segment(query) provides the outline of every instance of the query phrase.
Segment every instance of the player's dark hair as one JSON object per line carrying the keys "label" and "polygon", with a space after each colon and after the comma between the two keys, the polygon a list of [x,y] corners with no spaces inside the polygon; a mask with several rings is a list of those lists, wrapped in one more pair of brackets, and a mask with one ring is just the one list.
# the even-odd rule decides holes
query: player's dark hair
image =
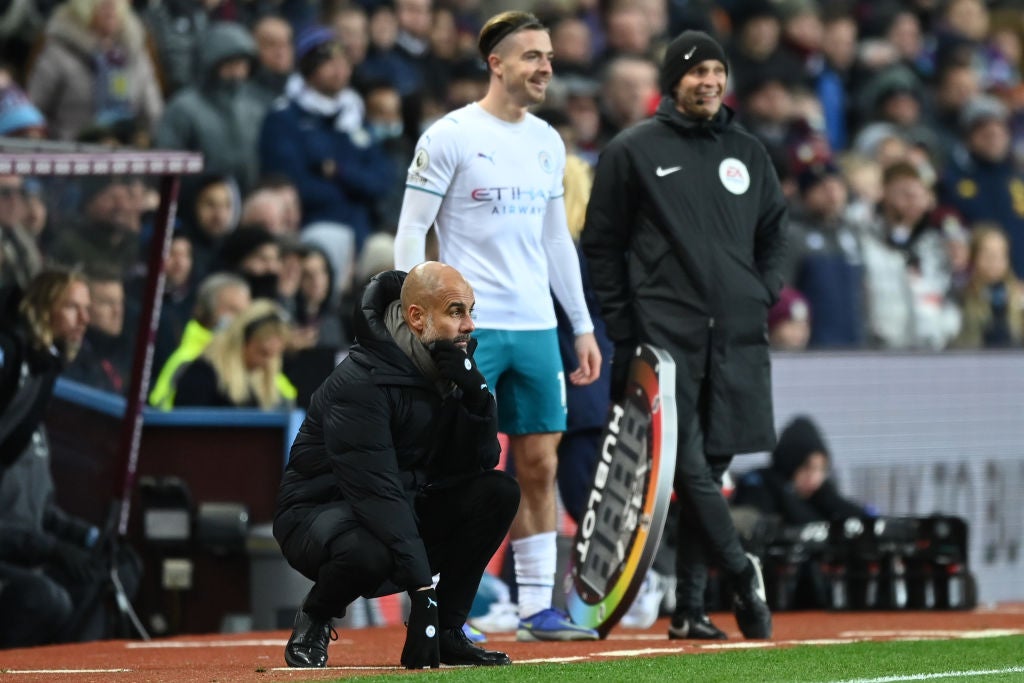
{"label": "player's dark hair", "polygon": [[507,11],[496,15],[487,21],[480,32],[478,40],[478,47],[481,55],[485,62],[490,54],[492,54],[499,43],[512,34],[525,30],[548,30],[533,13],[518,11]]}

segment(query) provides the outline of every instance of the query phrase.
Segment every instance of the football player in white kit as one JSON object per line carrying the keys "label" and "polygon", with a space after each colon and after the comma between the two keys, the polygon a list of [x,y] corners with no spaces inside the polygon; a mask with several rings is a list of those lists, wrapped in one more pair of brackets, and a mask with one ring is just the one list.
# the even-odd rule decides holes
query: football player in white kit
{"label": "football player in white kit", "polygon": [[566,222],[562,183],[566,149],[556,130],[528,112],[528,107],[542,103],[552,75],[552,48],[548,31],[533,14],[507,11],[491,18],[481,30],[478,43],[491,75],[486,97],[446,115],[422,134],[410,166],[395,245],[395,267],[405,271],[425,260],[426,233],[435,225],[442,261],[459,269],[476,290],[476,336],[480,342],[474,357],[498,401],[500,430],[507,433],[523,499],[510,533],[518,592],[519,640],[596,640],[596,631],[576,625],[562,612],[551,607],[556,568],[556,494],[557,446],[566,425],[565,379],[557,341],[552,291],[572,321],[578,365],[567,378],[579,386],[593,382],[600,374],[601,358],[583,293],[578,259]]}

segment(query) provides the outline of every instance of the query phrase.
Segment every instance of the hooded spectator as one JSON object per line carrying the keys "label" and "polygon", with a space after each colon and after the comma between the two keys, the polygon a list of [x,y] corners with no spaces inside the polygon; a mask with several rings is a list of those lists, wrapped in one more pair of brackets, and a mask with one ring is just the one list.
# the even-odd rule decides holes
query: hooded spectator
{"label": "hooded spectator", "polygon": [[733,500],[734,505],[754,505],[762,514],[778,515],[784,524],[802,524],[818,521],[838,521],[865,513],[865,508],[842,497],[834,480],[830,478],[831,454],[820,429],[810,417],[801,415],[794,418],[783,430],[772,453],[770,466],[751,472],[739,478]]}
{"label": "hooded spectator", "polygon": [[215,23],[205,34],[199,49],[199,77],[196,84],[181,90],[170,102],[156,132],[156,143],[160,148],[196,150],[204,155],[204,168],[208,173],[230,175],[238,184],[244,194],[256,184],[258,169],[256,145],[261,123],[267,109],[266,99],[249,80],[253,61],[256,57],[256,46],[250,33],[242,26],[231,23]]}

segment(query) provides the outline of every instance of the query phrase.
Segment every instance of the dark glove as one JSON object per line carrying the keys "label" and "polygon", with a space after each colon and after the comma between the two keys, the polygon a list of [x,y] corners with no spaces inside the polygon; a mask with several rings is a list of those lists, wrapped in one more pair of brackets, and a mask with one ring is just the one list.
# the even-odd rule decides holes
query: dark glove
{"label": "dark glove", "polygon": [[616,344],[612,358],[610,384],[610,397],[613,403],[621,402],[624,397],[629,376],[629,370],[632,361],[635,357],[637,345],[634,341]]}
{"label": "dark glove", "polygon": [[411,606],[407,624],[407,634],[401,657],[401,664],[408,669],[428,668],[439,668],[438,608],[436,590],[431,589],[409,591]]}
{"label": "dark glove", "polygon": [[478,369],[471,352],[476,348],[475,340],[470,340],[468,350],[464,351],[449,340],[438,340],[429,346],[434,361],[442,377],[449,379],[462,390],[464,403],[471,412],[479,414],[485,408],[490,395],[485,379]]}
{"label": "dark glove", "polygon": [[51,559],[52,563],[68,578],[75,582],[82,583],[86,582],[96,575],[97,566],[92,555],[76,545],[59,540],[55,545]]}

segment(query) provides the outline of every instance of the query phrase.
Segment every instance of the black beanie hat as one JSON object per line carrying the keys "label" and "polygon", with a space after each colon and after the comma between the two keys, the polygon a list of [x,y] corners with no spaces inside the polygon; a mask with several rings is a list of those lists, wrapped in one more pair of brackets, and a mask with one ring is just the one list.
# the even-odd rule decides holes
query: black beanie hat
{"label": "black beanie hat", "polygon": [[821,452],[826,458],[830,457],[827,445],[818,429],[812,420],[805,416],[799,416],[789,423],[780,436],[777,444],[771,455],[773,469],[789,479],[804,462],[815,452]]}
{"label": "black beanie hat", "polygon": [[724,50],[718,42],[708,34],[702,31],[687,30],[674,39],[667,47],[661,71],[661,89],[664,94],[672,94],[679,81],[691,68],[704,61],[713,59],[720,61],[724,64],[728,75],[728,64]]}
{"label": "black beanie hat", "polygon": [[220,246],[219,251],[219,264],[223,270],[238,271],[243,261],[266,244],[277,243],[277,238],[261,226],[241,226],[226,236]]}

